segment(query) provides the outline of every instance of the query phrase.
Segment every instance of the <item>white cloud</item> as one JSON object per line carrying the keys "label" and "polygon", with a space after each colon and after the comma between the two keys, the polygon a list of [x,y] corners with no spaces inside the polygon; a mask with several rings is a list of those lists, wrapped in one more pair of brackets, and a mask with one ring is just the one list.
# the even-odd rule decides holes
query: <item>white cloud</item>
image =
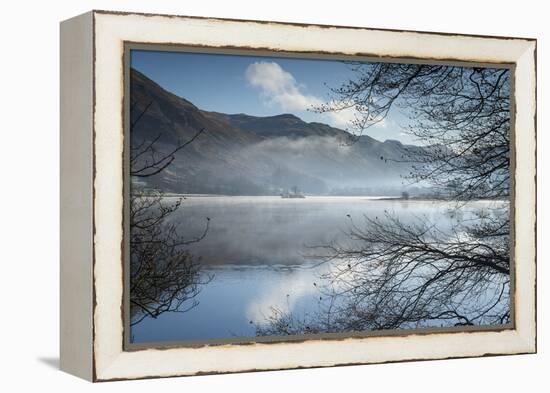
{"label": "white cloud", "polygon": [[[305,111],[314,109],[324,103],[322,99],[304,92],[304,88],[300,86],[292,74],[282,68],[279,64],[272,62],[261,61],[250,64],[246,69],[245,76],[248,83],[252,86],[260,90],[261,97],[267,105],[276,106],[283,111]],[[340,111],[323,113],[319,115],[321,121],[327,122],[333,126],[343,128],[348,127],[355,118],[356,113],[354,109],[345,109]]]}
{"label": "white cloud", "polygon": [[327,112],[323,114],[329,123],[336,127],[343,128],[352,128],[352,123],[356,120],[357,116],[357,112],[352,108],[345,108],[347,109],[342,109],[338,111]]}
{"label": "white cloud", "polygon": [[383,118],[375,124],[375,128],[376,127],[384,129],[387,128],[388,124],[387,118]]}
{"label": "white cloud", "polygon": [[259,297],[254,299],[248,304],[246,312],[247,318],[252,321],[259,324],[265,324],[267,318],[271,313],[274,308],[284,313],[290,313],[294,311],[297,303],[305,297],[319,294],[317,288],[312,284],[317,280],[313,270],[303,269],[305,270],[295,270],[290,274],[282,276],[282,280],[264,291]]}
{"label": "white cloud", "polygon": [[297,110],[302,111],[307,110],[322,103],[317,97],[303,93],[292,74],[282,69],[279,64],[272,62],[262,62],[254,62],[248,66],[245,75],[247,82],[252,86],[260,89],[262,96],[268,104],[278,106],[283,110]]}

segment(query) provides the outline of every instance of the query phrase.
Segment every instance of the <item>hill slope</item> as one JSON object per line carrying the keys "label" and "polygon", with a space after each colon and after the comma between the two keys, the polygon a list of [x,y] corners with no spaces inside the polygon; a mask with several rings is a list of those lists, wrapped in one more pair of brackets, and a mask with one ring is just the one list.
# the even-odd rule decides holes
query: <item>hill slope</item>
{"label": "hill slope", "polygon": [[[131,128],[131,144],[134,148],[145,145],[156,138],[155,146],[158,156],[170,151],[178,144],[189,140],[201,130],[205,130],[194,141],[176,154],[172,164],[157,175],[145,178],[134,179],[134,186],[161,189],[168,192],[187,193],[211,193],[235,195],[275,195],[294,186],[309,194],[348,193],[357,188],[359,193],[376,194],[399,193],[403,187],[401,175],[406,174],[411,170],[408,164],[393,161],[402,159],[404,147],[399,141],[380,142],[365,135],[356,140],[346,131],[315,122],[308,123],[291,114],[266,117],[257,117],[244,114],[226,114],[201,110],[190,102],[167,91],[138,71],[131,70],[131,121],[135,123]],[[145,155],[138,160],[138,166],[148,159]]]}

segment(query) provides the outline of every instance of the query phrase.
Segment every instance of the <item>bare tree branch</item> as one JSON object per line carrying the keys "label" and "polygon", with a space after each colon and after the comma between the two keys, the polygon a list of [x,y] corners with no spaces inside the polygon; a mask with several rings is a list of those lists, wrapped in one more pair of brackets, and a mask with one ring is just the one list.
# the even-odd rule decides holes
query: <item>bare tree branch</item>
{"label": "bare tree branch", "polygon": [[352,109],[358,114],[352,124],[359,138],[362,133],[385,118],[393,106],[402,107],[412,120],[408,131],[423,147],[404,146],[401,161],[412,163],[413,169],[407,178],[410,182],[430,185],[451,200],[461,201],[452,213],[458,216],[472,200],[483,199],[498,200],[488,209],[472,207],[470,217],[458,220],[446,231],[437,223],[421,217],[407,224],[390,212],[380,219],[367,216],[359,226],[351,219],[347,243],[341,244],[333,243],[316,247],[314,258],[330,263],[331,271],[322,277],[321,293],[330,299],[330,307],[321,303],[318,312],[300,318],[280,309],[273,309],[266,322],[257,324],[257,334],[299,334],[309,332],[327,332],[411,328],[430,326],[501,324],[510,322],[510,226],[509,209],[510,145],[510,72],[506,69],[433,65],[355,62],[350,64],[357,76],[331,91],[334,97],[316,110],[323,112]]}
{"label": "bare tree branch", "polygon": [[[168,200],[162,192],[140,192],[132,189],[130,200],[130,301],[131,326],[135,325],[147,318],[155,318],[166,312],[186,312],[198,305],[197,297],[203,286],[210,282],[214,276],[202,272],[200,262],[184,248],[205,238],[209,230],[210,218],[205,218],[205,229],[193,238],[186,238],[179,233],[177,224],[171,218],[180,208],[183,197],[172,201]],[[135,177],[150,177],[160,173],[170,166],[176,158],[177,153],[195,141],[205,130],[200,128],[191,138],[172,147],[160,149],[162,133],[150,139],[146,139],[131,146],[130,163],[130,176]],[[134,131],[137,124],[152,107],[153,102],[149,101],[135,117],[131,124],[130,133]],[[131,109],[136,110],[138,102],[134,102]]]}

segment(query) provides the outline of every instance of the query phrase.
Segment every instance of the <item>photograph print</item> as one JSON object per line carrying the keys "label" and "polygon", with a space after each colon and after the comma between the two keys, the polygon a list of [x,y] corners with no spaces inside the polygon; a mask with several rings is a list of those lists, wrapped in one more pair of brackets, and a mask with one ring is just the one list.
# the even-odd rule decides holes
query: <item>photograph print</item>
{"label": "photograph print", "polygon": [[187,51],[157,46],[130,48],[126,66],[126,223],[126,331],[128,343],[148,346],[191,343],[269,341],[376,334],[400,334],[438,330],[504,329],[513,327],[513,272],[511,256],[511,147],[512,67],[503,65],[384,60],[271,56],[253,53]]}

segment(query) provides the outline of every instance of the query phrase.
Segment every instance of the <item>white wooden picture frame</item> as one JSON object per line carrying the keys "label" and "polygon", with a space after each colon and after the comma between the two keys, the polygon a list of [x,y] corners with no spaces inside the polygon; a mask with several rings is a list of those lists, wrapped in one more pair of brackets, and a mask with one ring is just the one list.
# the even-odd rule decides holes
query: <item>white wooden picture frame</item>
{"label": "white wooden picture frame", "polygon": [[[536,39],[489,37],[348,27],[293,24],[177,16],[92,11],[61,23],[61,369],[90,381],[100,381],[331,366],[449,358],[534,353],[536,347]],[[125,346],[124,295],[124,142],[125,48],[126,44],[138,44],[234,51],[257,51],[309,56],[367,57],[390,61],[406,59],[412,62],[458,62],[509,65],[513,70],[513,186],[513,323],[505,329],[457,329],[446,331],[419,331],[330,338],[324,337],[275,342],[222,343],[161,348],[133,348]]]}

